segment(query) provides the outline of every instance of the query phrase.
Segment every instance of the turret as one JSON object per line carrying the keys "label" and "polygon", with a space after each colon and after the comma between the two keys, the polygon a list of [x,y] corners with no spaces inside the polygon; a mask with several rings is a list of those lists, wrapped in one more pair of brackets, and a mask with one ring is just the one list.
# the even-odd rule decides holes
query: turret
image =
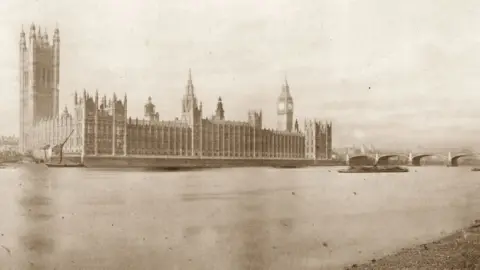
{"label": "turret", "polygon": [[[53,91],[54,114],[58,116],[59,104],[59,94],[60,62],[60,41],[59,30],[57,26],[54,31],[52,49],[53,47],[53,87],[52,91]],[[46,38],[48,43],[48,37],[45,33]]]}
{"label": "turret", "polygon": [[31,45],[32,41],[35,41],[36,39],[35,29],[35,25],[32,23],[30,27],[29,40],[29,41]]}
{"label": "turret", "polygon": [[54,41],[59,42],[60,40],[59,31],[58,26],[57,26],[54,31],[53,41],[56,42]]}
{"label": "turret", "polygon": [[95,101],[95,109],[98,110],[99,106],[99,96],[98,89],[96,89],[94,101]]}
{"label": "turret", "polygon": [[105,94],[102,98],[101,104],[100,108],[102,109],[106,109],[107,103],[107,99]]}
{"label": "turret", "polygon": [[223,120],[224,120],[224,114],[223,103],[221,97],[218,98],[216,113],[216,119]]}
{"label": "turret", "polygon": [[43,45],[44,47],[48,47],[49,45],[49,40],[47,31],[45,28],[44,33],[42,38],[43,42]]}
{"label": "turret", "polygon": [[113,93],[113,98],[110,100],[111,104],[109,105],[113,118],[114,123],[115,125],[116,117],[118,112],[116,111],[117,97],[115,93]]}
{"label": "turret", "polygon": [[39,48],[43,47],[43,36],[41,31],[41,27],[38,25],[36,29],[37,31],[36,38],[36,42]]}
{"label": "turret", "polygon": [[258,129],[261,129],[262,127],[262,111],[260,110],[258,111],[252,110],[251,109],[248,113],[249,124],[254,127]]}
{"label": "turret", "polygon": [[155,106],[152,102],[152,98],[150,97],[149,96],[147,102],[144,106],[144,114],[145,118],[149,119],[151,121],[155,119]]}
{"label": "turret", "polygon": [[22,29],[20,35],[20,39],[19,43],[20,47],[22,50],[23,51],[26,47],[25,33],[22,25]]}
{"label": "turret", "polygon": [[25,66],[24,66],[26,63],[25,58],[25,54],[27,49],[25,37],[25,33],[22,25],[19,42],[19,51],[20,57],[19,62],[20,60],[20,86],[22,89],[28,85],[25,84],[27,83],[22,80],[26,79],[24,76]]}
{"label": "turret", "polygon": [[63,112],[63,116],[65,117],[69,115],[68,109],[66,105],[65,106]]}
{"label": "turret", "polygon": [[[34,26],[33,22],[30,28],[28,51],[28,69],[29,85],[28,87],[33,91],[35,91],[37,83],[36,69],[37,57],[37,46],[35,28],[35,24]],[[33,102],[33,108],[31,108],[33,114],[35,114],[37,105],[36,102]],[[35,118],[36,117],[32,115],[32,122]]]}

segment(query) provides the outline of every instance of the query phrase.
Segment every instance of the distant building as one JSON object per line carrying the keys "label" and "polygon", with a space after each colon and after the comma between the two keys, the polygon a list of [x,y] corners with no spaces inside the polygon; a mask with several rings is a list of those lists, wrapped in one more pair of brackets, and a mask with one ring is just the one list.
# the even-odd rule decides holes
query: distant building
{"label": "distant building", "polygon": [[19,150],[19,141],[17,137],[13,136],[1,136],[0,139],[0,152],[10,151],[13,152],[18,152]]}
{"label": "distant building", "polygon": [[20,95],[21,99],[20,134],[20,151],[25,152],[43,148],[47,145],[53,146],[62,144],[73,129],[73,134],[65,143],[63,148],[66,155],[97,156],[145,156],[149,155],[166,156],[189,156],[209,158],[332,159],[332,123],[323,123],[317,120],[306,120],[304,133],[299,129],[298,121],[293,119],[293,99],[286,79],[277,102],[277,129],[265,129],[262,124],[262,111],[250,110],[246,121],[233,121],[225,119],[225,109],[221,98],[218,99],[216,111],[212,117],[204,117],[204,107],[197,100],[190,70],[181,106],[181,118],[170,121],[162,121],[150,96],[144,107],[144,119],[133,119],[128,116],[127,96],[120,100],[115,93],[110,100],[105,95],[100,99],[98,91],[93,95],[84,90],[80,96],[75,92],[73,112],[69,112],[66,107],[60,115],[58,106],[59,60],[59,30],[55,29],[51,46],[47,34],[36,33],[36,28],[32,24],[27,45],[23,29],[20,35]]}

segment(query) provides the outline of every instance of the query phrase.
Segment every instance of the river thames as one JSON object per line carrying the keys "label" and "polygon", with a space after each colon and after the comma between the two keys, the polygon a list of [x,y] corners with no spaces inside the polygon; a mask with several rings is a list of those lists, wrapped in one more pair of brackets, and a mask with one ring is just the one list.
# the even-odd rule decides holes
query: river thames
{"label": "river thames", "polygon": [[469,224],[480,217],[480,173],[471,172],[469,167],[415,167],[409,173],[389,174],[338,174],[335,167],[292,169],[255,168],[219,169],[179,172],[145,172],[129,170],[121,171],[78,168],[49,168],[35,164],[1,169],[0,186],[0,269],[197,269],[201,270],[254,269],[341,269],[346,265],[376,258],[408,246],[432,240]]}

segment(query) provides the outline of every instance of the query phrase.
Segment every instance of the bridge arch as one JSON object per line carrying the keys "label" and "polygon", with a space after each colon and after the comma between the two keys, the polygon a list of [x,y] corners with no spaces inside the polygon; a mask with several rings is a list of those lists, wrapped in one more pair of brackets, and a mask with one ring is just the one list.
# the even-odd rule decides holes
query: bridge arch
{"label": "bridge arch", "polygon": [[387,155],[383,155],[378,157],[377,164],[382,165],[388,165],[388,162],[390,158],[395,157],[404,157],[408,158],[408,155],[398,154],[389,154]]}
{"label": "bridge arch", "polygon": [[412,157],[412,165],[415,166],[421,166],[421,162],[422,158],[436,156],[433,154],[420,154],[422,155],[417,155]]}
{"label": "bridge arch", "polygon": [[375,158],[368,155],[356,155],[358,156],[349,157],[348,160],[348,164],[352,166],[358,166],[373,165],[375,162]]}
{"label": "bridge arch", "polygon": [[473,154],[459,154],[454,156],[453,156],[450,161],[450,166],[455,167],[459,166],[458,165],[458,162],[460,158],[471,156],[470,157],[476,156]]}

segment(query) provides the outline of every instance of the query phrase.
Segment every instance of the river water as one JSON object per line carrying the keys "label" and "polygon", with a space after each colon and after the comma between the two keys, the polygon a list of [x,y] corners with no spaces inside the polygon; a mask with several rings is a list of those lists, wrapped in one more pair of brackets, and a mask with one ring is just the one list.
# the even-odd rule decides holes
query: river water
{"label": "river water", "polygon": [[121,171],[78,168],[46,168],[39,164],[1,169],[0,186],[0,269],[197,269],[201,270],[254,269],[337,269],[349,264],[380,257],[405,247],[430,240],[460,228],[480,217],[480,173],[471,172],[469,168],[426,167],[412,168],[410,173],[388,174],[338,174],[334,167],[293,169],[251,168],[218,169],[182,172],[145,172],[129,170]]}

